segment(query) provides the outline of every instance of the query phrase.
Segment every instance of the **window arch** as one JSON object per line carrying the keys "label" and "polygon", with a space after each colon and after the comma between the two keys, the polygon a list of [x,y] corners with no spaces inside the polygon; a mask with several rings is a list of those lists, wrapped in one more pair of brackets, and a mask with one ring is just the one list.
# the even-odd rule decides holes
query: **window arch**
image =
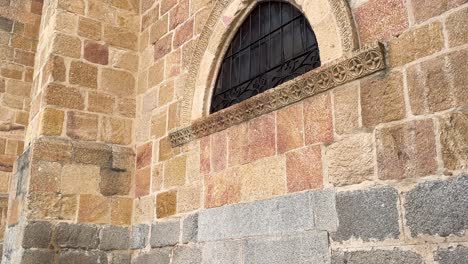
{"label": "window arch", "polygon": [[289,3],[276,1],[267,1],[258,4],[242,24],[232,41],[221,64],[212,97],[210,111],[213,113],[245,100],[294,78],[321,65],[317,41],[314,33],[309,23],[301,12]]}

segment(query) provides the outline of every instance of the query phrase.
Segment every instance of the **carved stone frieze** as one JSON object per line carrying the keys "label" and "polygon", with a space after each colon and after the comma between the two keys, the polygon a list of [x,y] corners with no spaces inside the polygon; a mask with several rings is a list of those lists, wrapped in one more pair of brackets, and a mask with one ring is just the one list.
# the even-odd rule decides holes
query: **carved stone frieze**
{"label": "carved stone frieze", "polygon": [[382,45],[376,43],[376,45],[356,51],[349,56],[324,66],[318,68],[281,85],[242,102],[208,116],[199,119],[195,121],[189,126],[170,133],[171,142],[173,146],[178,146],[195,139],[203,137],[270,112],[274,111],[343,84],[366,76],[381,70],[385,68],[384,49]]}

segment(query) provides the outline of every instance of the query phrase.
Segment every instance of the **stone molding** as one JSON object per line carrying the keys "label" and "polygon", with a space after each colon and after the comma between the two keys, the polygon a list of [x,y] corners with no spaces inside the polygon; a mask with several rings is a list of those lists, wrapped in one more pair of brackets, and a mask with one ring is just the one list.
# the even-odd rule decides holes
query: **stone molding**
{"label": "stone molding", "polygon": [[[196,42],[188,68],[188,72],[182,97],[181,120],[181,125],[188,125],[193,120],[192,115],[194,105],[193,96],[200,97],[196,92],[198,79],[201,71],[207,71],[202,67],[208,67],[204,60],[209,50],[209,46],[214,41],[217,48],[216,54],[211,54],[212,58],[222,58],[230,36],[225,34],[219,40],[216,36],[220,32],[216,32],[217,26],[224,18],[223,14],[235,0],[218,0],[214,5],[201,33]],[[335,43],[341,46],[341,50],[342,54],[349,54],[359,48],[359,42],[352,14],[347,0],[324,0],[330,7],[331,15],[336,22],[338,32],[341,43]],[[233,19],[238,22],[242,20],[243,16],[248,14],[249,10],[254,7],[259,0],[241,0],[241,4],[236,8],[238,8]],[[304,11],[305,5],[301,0],[289,0],[287,1]],[[216,70],[210,68],[218,68],[218,66],[209,66],[209,72],[207,76],[203,75],[202,79],[212,79]],[[207,84],[203,96],[205,101],[209,99],[211,86]],[[228,32],[236,32],[241,23],[237,23],[235,27]],[[310,14],[305,14],[310,21]],[[215,65],[219,59],[215,59]],[[207,110],[203,105],[203,111]],[[212,83],[211,80],[207,83]]]}
{"label": "stone molding", "polygon": [[197,120],[189,126],[170,133],[170,138],[171,142],[174,147],[182,145],[191,141],[220,131],[262,115],[273,111],[326,91],[343,84],[366,76],[381,70],[385,69],[384,47],[380,44],[376,44],[357,51],[351,55],[324,66],[318,68],[281,85],[228,108]]}

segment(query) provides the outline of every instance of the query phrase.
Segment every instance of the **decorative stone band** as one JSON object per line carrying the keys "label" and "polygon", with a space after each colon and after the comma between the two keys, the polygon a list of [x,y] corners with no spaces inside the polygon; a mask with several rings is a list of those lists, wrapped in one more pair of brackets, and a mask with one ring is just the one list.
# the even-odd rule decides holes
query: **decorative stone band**
{"label": "decorative stone band", "polygon": [[374,45],[358,50],[349,56],[318,68],[281,85],[223,110],[199,119],[195,121],[189,126],[170,133],[170,138],[171,142],[174,147],[182,145],[192,140],[206,136],[223,130],[262,115],[279,109],[307,98],[318,94],[343,84],[366,76],[381,70],[385,68],[384,49],[383,45],[379,44]]}

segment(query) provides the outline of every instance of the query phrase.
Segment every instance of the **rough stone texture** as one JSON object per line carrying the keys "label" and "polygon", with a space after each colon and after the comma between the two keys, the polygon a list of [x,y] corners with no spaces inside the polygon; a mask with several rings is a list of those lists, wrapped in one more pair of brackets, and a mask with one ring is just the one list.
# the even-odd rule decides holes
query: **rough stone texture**
{"label": "rough stone texture", "polygon": [[[359,27],[360,36],[362,42],[367,44],[377,40],[385,40],[398,35],[408,28],[408,23],[407,12],[405,8],[405,2],[402,0],[370,0],[355,9],[356,21]],[[385,5],[385,9],[381,7]]]}
{"label": "rough stone texture", "polygon": [[404,33],[397,38],[389,42],[389,52],[388,50],[390,64],[393,66],[400,66],[415,60],[429,55],[441,50],[444,44],[441,22],[434,22]]}
{"label": "rough stone texture", "polygon": [[42,135],[53,136],[57,136],[61,134],[62,133],[62,129],[64,118],[64,113],[63,111],[52,108],[46,108],[43,113],[43,118],[40,129]]}
{"label": "rough stone texture", "polygon": [[171,263],[176,264],[198,264],[202,263],[202,252],[200,248],[196,246],[179,246],[174,249],[173,255]]}
{"label": "rough stone texture", "polygon": [[136,225],[132,227],[132,229],[130,239],[130,248],[133,249],[138,249],[145,248],[148,243],[149,227],[150,226],[143,224],[139,224],[141,225]]}
{"label": "rough stone texture", "polygon": [[97,79],[98,71],[97,67],[94,66],[90,64],[76,61],[75,61],[71,63],[70,67],[69,80],[70,84],[77,85],[90,88],[97,88]]}
{"label": "rough stone texture", "polygon": [[98,116],[93,114],[84,113],[78,112],[67,112],[67,136],[74,139],[78,139],[86,141],[93,141],[97,139],[98,133]]}
{"label": "rough stone texture", "polygon": [[459,177],[444,181],[431,181],[419,184],[405,195],[406,222],[411,231],[411,235],[415,237],[421,234],[434,235],[438,235],[444,237],[451,235],[461,235],[468,227],[468,196],[465,194],[468,189],[468,175],[462,175]]}
{"label": "rough stone texture", "polygon": [[277,147],[279,153],[283,153],[296,148],[300,147],[304,145],[303,105],[304,104],[301,103],[282,109],[277,112]]}
{"label": "rough stone texture", "polygon": [[349,133],[359,127],[359,82],[354,82],[339,89],[337,89],[333,92],[334,96],[334,117],[335,129],[336,133],[341,134]]}
{"label": "rough stone texture", "polygon": [[341,252],[343,251],[334,251],[332,254],[332,260],[331,264],[368,264],[372,263],[399,264],[421,264],[425,263],[420,255],[414,252],[401,250],[396,248],[392,250],[381,250],[359,251]]}
{"label": "rough stone texture", "polygon": [[195,242],[197,241],[198,233],[198,213],[197,213],[189,215],[182,220],[182,243]]}
{"label": "rough stone texture", "polygon": [[48,222],[30,222],[25,228],[24,233],[24,237],[22,245],[23,248],[43,248],[47,249],[51,243],[52,231],[52,225]]}
{"label": "rough stone texture", "polygon": [[177,209],[177,191],[168,191],[166,192],[158,193],[156,197],[156,214],[157,218],[162,218],[173,215],[176,213]]}
{"label": "rough stone texture", "polygon": [[288,192],[295,192],[304,190],[321,188],[323,184],[322,163],[321,146],[318,145],[304,148],[286,153],[286,170],[287,178]]}
{"label": "rough stone texture", "polygon": [[68,264],[72,263],[89,264],[107,264],[107,257],[105,253],[104,252],[94,251],[62,251],[58,257],[58,264]]}
{"label": "rough stone texture", "polygon": [[91,42],[87,42],[85,43],[84,52],[84,58],[88,61],[99,64],[106,65],[108,64],[109,58],[109,50],[107,46],[99,44],[100,43]]}
{"label": "rough stone texture", "polygon": [[247,137],[249,141],[248,148],[248,161],[254,161],[266,157],[275,155],[276,144],[275,141],[275,114],[268,114],[254,119],[249,122],[248,127]]}
{"label": "rough stone texture", "polygon": [[434,260],[438,261],[439,264],[468,264],[468,248],[463,246],[458,246],[454,248],[450,247],[451,248],[443,248],[445,249],[439,248],[434,254]]}
{"label": "rough stone texture", "polygon": [[413,9],[413,12],[416,22],[419,23],[423,22],[433,17],[440,15],[448,10],[464,3],[466,3],[466,0],[445,0],[435,1],[415,0],[411,0]]}
{"label": "rough stone texture", "polygon": [[381,188],[374,188],[366,190],[350,191],[337,193],[336,202],[336,207],[338,215],[339,225],[337,232],[333,233],[332,237],[334,241],[344,241],[352,239],[361,239],[364,241],[378,240],[380,241],[389,238],[398,238],[400,233],[398,220],[399,216],[397,207],[398,199],[398,195],[396,190],[390,187],[383,187]]}
{"label": "rough stone texture", "polygon": [[339,224],[338,221],[338,217],[336,209],[336,194],[334,189],[327,188],[322,190],[310,192],[310,197],[311,205],[314,211],[314,221],[316,230],[327,231],[332,232],[337,230]]}
{"label": "rough stone texture", "polygon": [[57,245],[63,248],[71,248],[94,249],[98,247],[99,241],[99,230],[96,226],[83,224],[75,224],[61,223],[57,225],[55,233],[55,238]]}
{"label": "rough stone texture", "polygon": [[434,174],[437,170],[436,149],[435,142],[434,127],[432,119],[414,121],[392,127],[379,129],[376,130],[377,158],[379,178],[383,180],[391,180],[402,179],[412,177],[419,177]]}
{"label": "rough stone texture", "polygon": [[179,242],[180,226],[180,222],[178,218],[174,220],[170,220],[162,222],[156,222],[152,224],[151,233],[151,238],[150,243],[151,247],[158,247],[173,246]]}
{"label": "rough stone texture", "polygon": [[361,81],[361,100],[362,122],[363,126],[368,127],[376,126],[378,124],[392,121],[399,120],[405,117],[405,107],[403,93],[403,81],[402,74],[398,72],[390,72],[392,73],[379,74],[366,78]]}
{"label": "rough stone texture", "polygon": [[46,88],[45,95],[45,100],[46,104],[72,109],[76,109],[80,110],[84,109],[84,98],[80,91],[77,89],[57,84],[51,84]]}
{"label": "rough stone texture", "polygon": [[328,171],[331,184],[332,183],[336,186],[340,186],[359,183],[368,179],[373,175],[374,171],[373,151],[372,134],[355,134],[357,135],[350,136],[334,143],[327,148],[326,153],[326,157],[328,161]]}
{"label": "rough stone texture", "polygon": [[127,195],[131,189],[132,177],[131,173],[128,171],[124,171],[114,170],[107,168],[101,168],[100,175],[101,173],[100,189],[100,193],[105,196],[120,195]]}
{"label": "rough stone texture", "polygon": [[156,263],[161,264],[169,264],[171,259],[170,260],[172,253],[172,248],[162,248],[160,249],[153,249],[148,253],[143,254],[135,258],[134,259],[134,264],[152,264]]}
{"label": "rough stone texture", "polygon": [[123,97],[131,95],[135,92],[135,80],[133,76],[129,73],[124,71],[120,71],[111,69],[103,69],[101,75],[102,73],[101,87],[106,91],[112,94]]}
{"label": "rough stone texture", "polygon": [[29,250],[25,250],[21,259],[21,264],[32,264],[45,263],[43,264],[49,263],[53,263],[54,259],[54,252],[49,250],[41,250],[31,249]]}
{"label": "rough stone texture", "polygon": [[442,147],[442,156],[445,167],[451,170],[456,170],[468,167],[468,109],[458,112],[453,112],[450,114],[439,119],[440,140]]}
{"label": "rough stone texture", "polygon": [[310,231],[299,236],[284,236],[284,237],[267,240],[248,240],[245,245],[244,258],[244,263],[249,264],[278,264],[283,263],[294,264],[317,263],[329,263],[330,258],[328,248],[328,236],[326,232],[314,233]]}
{"label": "rough stone texture", "polygon": [[316,95],[304,101],[304,132],[306,146],[307,145],[318,143],[323,143],[327,144],[333,141],[333,125],[331,103],[331,97],[329,92],[324,94]]}
{"label": "rough stone texture", "polygon": [[[448,33],[449,44],[451,47],[466,44],[468,41],[468,31],[466,26],[468,23],[468,7],[454,13],[450,15],[447,19],[446,25]],[[463,1],[467,0],[460,0]]]}
{"label": "rough stone texture", "polygon": [[186,177],[186,169],[187,157],[188,156],[184,155],[183,156],[179,156],[172,159],[165,163],[164,170],[164,186],[167,188],[184,185]]}
{"label": "rough stone texture", "polygon": [[282,234],[296,232],[313,229],[315,227],[314,222],[318,224],[317,228],[330,231],[336,229],[337,219],[334,211],[334,193],[329,191],[315,191],[295,194],[262,201],[244,204],[240,204],[203,210],[199,213],[198,232],[198,239],[201,241],[211,241],[223,239],[236,239],[245,237],[276,234]]}
{"label": "rough stone texture", "polygon": [[111,226],[107,226],[102,229],[101,234],[101,239],[99,248],[103,250],[123,250],[129,248],[129,229],[126,227]]}
{"label": "rough stone texture", "polygon": [[127,253],[113,253],[112,256],[112,264],[130,264],[131,262],[131,254]]}
{"label": "rough stone texture", "polygon": [[241,258],[242,246],[242,241],[222,241],[220,242],[211,242],[205,243],[202,249],[202,255],[203,263],[210,264],[217,264],[221,263],[226,264],[236,264],[240,263]]}

